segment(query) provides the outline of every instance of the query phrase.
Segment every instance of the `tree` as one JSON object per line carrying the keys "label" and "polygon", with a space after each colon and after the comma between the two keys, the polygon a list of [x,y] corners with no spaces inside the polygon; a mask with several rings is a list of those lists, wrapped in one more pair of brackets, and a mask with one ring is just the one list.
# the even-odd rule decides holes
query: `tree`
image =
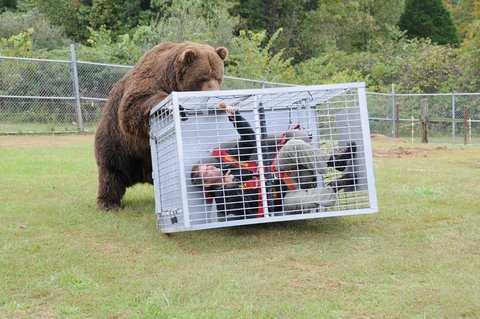
{"label": "tree", "polygon": [[149,21],[150,13],[150,5],[149,1],[143,0],[92,0],[92,6],[88,18],[89,26],[96,30],[103,27],[114,32],[114,35],[118,35],[127,33],[141,22]]}
{"label": "tree", "polygon": [[72,41],[65,37],[63,28],[49,24],[47,18],[37,10],[33,9],[25,12],[19,11],[15,12],[9,11],[0,14],[0,38],[8,38],[11,36],[26,32],[30,28],[34,31],[30,33],[31,38],[32,50],[40,50],[44,49],[49,50],[59,49],[69,45]]}
{"label": "tree", "polygon": [[17,8],[17,1],[15,0],[0,0],[0,12],[1,12],[7,9],[14,10]]}
{"label": "tree", "polygon": [[399,27],[403,30],[407,30],[407,35],[411,38],[430,38],[433,42],[441,45],[446,44],[459,45],[459,40],[455,25],[454,25],[450,14],[443,4],[441,0],[407,0],[405,6],[405,12],[400,16]]}
{"label": "tree", "polygon": [[286,53],[288,57],[292,56],[291,52],[295,50],[293,55],[296,63],[321,55],[332,49],[340,49],[350,53],[368,51],[377,38],[389,38],[388,26],[396,25],[404,7],[403,0],[352,0],[348,1],[328,0],[318,1],[317,6],[311,6],[304,10],[301,17],[292,30],[292,25],[281,25],[284,29],[281,38],[288,37],[290,42],[280,41],[276,42],[287,48]]}
{"label": "tree", "polygon": [[256,31],[266,30],[268,36],[271,36],[280,28],[288,29],[290,26],[295,27],[303,18],[306,12],[316,9],[318,5],[318,1],[310,0],[239,0],[231,10],[232,14],[238,15],[242,18],[243,22],[240,26],[240,28]]}
{"label": "tree", "polygon": [[170,41],[175,42],[196,42],[211,45],[215,47],[220,46],[230,47],[233,39],[233,31],[238,19],[229,15],[227,1],[211,0],[177,0],[171,4],[168,0],[156,0],[151,2],[153,10],[158,14],[156,19],[152,19],[148,26],[140,24],[134,28],[130,29],[128,33],[120,34],[104,25],[97,28],[89,27],[90,36],[87,40],[90,46],[110,57],[112,62],[133,64],[149,49],[158,43]]}
{"label": "tree", "polygon": [[76,41],[84,41],[88,36],[88,15],[90,12],[90,3],[86,0],[26,0],[21,3],[22,7],[32,8],[33,7],[37,8],[41,13],[45,14],[52,25],[61,26],[65,31],[68,36]]}
{"label": "tree", "polygon": [[267,40],[266,30],[259,33],[241,30],[239,36],[235,38],[230,49],[229,64],[226,69],[226,73],[230,75],[247,78],[277,82],[291,82],[293,73],[293,69],[291,65],[291,59],[284,59],[282,50],[276,53],[271,51],[282,30],[280,29]]}
{"label": "tree", "polygon": [[298,40],[303,28],[302,24],[306,17],[307,13],[317,9],[318,5],[318,1],[314,0],[238,0],[235,5],[230,11],[233,15],[237,15],[242,18],[237,30],[250,30],[256,32],[261,32],[266,29],[267,39],[274,35],[279,29],[283,30],[281,35],[275,42],[272,50],[276,52],[284,49],[285,56],[294,58],[300,60],[304,58],[302,52],[300,52],[300,44]]}
{"label": "tree", "polygon": [[159,19],[152,21],[151,25],[153,32],[150,41],[152,45],[161,42],[168,41],[181,42],[188,41],[204,43],[214,46],[228,46],[232,40],[234,29],[238,23],[238,18],[231,16],[229,13],[230,4],[224,0],[176,0],[171,3],[167,0],[152,0],[152,5],[163,14]]}
{"label": "tree", "polygon": [[471,24],[461,49],[462,51],[461,59],[459,64],[463,71],[458,80],[461,85],[461,89],[466,91],[477,92],[480,90],[480,49],[479,51],[480,43],[480,21],[478,20]]}
{"label": "tree", "polygon": [[477,0],[444,0],[451,13],[457,28],[458,33],[462,42],[466,38],[471,29],[475,22],[479,20],[480,16],[480,2]]}

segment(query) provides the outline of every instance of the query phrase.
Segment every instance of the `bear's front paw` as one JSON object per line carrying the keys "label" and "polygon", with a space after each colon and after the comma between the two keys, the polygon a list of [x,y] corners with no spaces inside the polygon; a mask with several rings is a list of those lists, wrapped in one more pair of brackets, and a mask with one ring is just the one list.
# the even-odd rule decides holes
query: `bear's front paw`
{"label": "bear's front paw", "polygon": [[120,210],[121,209],[121,205],[118,203],[102,200],[98,200],[97,203],[97,207],[99,210],[106,211],[110,211],[115,212]]}

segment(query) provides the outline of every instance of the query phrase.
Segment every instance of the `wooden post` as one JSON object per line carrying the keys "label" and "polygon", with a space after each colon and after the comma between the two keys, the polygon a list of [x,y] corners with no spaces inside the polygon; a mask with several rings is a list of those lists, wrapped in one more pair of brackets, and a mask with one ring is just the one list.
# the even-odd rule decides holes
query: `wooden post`
{"label": "wooden post", "polygon": [[396,103],[396,107],[395,124],[396,125],[395,130],[395,138],[399,138],[400,134],[399,132],[400,128],[400,107],[399,103]]}
{"label": "wooden post", "polygon": [[468,108],[466,107],[464,107],[464,145],[467,145],[468,126],[468,119],[469,115],[468,112]]}
{"label": "wooden post", "polygon": [[421,129],[422,138],[421,142],[424,143],[428,143],[428,99],[421,99],[421,116],[420,116],[422,131]]}

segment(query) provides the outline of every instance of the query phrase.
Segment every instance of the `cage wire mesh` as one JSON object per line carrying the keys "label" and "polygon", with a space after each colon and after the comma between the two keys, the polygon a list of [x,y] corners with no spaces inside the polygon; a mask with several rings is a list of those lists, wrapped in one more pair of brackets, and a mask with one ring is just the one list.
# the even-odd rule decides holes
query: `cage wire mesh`
{"label": "cage wire mesh", "polygon": [[[222,227],[269,222],[377,212],[376,194],[364,87],[359,83],[343,85],[205,92],[184,92],[174,93],[152,110],[150,118],[153,173],[158,227],[165,232],[170,232]],[[218,107],[223,103],[237,110],[234,115]]]}

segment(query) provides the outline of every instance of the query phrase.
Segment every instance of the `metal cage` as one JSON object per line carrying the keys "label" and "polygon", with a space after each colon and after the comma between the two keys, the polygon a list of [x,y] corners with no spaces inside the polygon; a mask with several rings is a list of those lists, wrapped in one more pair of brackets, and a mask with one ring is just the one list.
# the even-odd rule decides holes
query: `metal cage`
{"label": "metal cage", "polygon": [[[378,211],[364,82],[343,84],[262,89],[192,92],[173,92],[150,112],[151,148],[156,211],[158,228],[165,232],[185,231],[272,222],[358,214],[374,213]],[[248,136],[250,148],[247,159],[240,159],[239,141],[241,136],[224,110],[218,107],[223,102],[238,110],[254,132]],[[204,169],[213,167],[220,170],[223,180],[235,170],[235,176],[226,185],[216,184],[207,188]],[[296,163],[282,166],[286,159],[297,160],[289,154],[301,157],[300,153],[290,153],[286,150],[296,150],[294,143],[300,144],[314,156],[299,158]],[[233,148],[237,151],[234,155],[229,153],[219,154],[219,150]]]}

